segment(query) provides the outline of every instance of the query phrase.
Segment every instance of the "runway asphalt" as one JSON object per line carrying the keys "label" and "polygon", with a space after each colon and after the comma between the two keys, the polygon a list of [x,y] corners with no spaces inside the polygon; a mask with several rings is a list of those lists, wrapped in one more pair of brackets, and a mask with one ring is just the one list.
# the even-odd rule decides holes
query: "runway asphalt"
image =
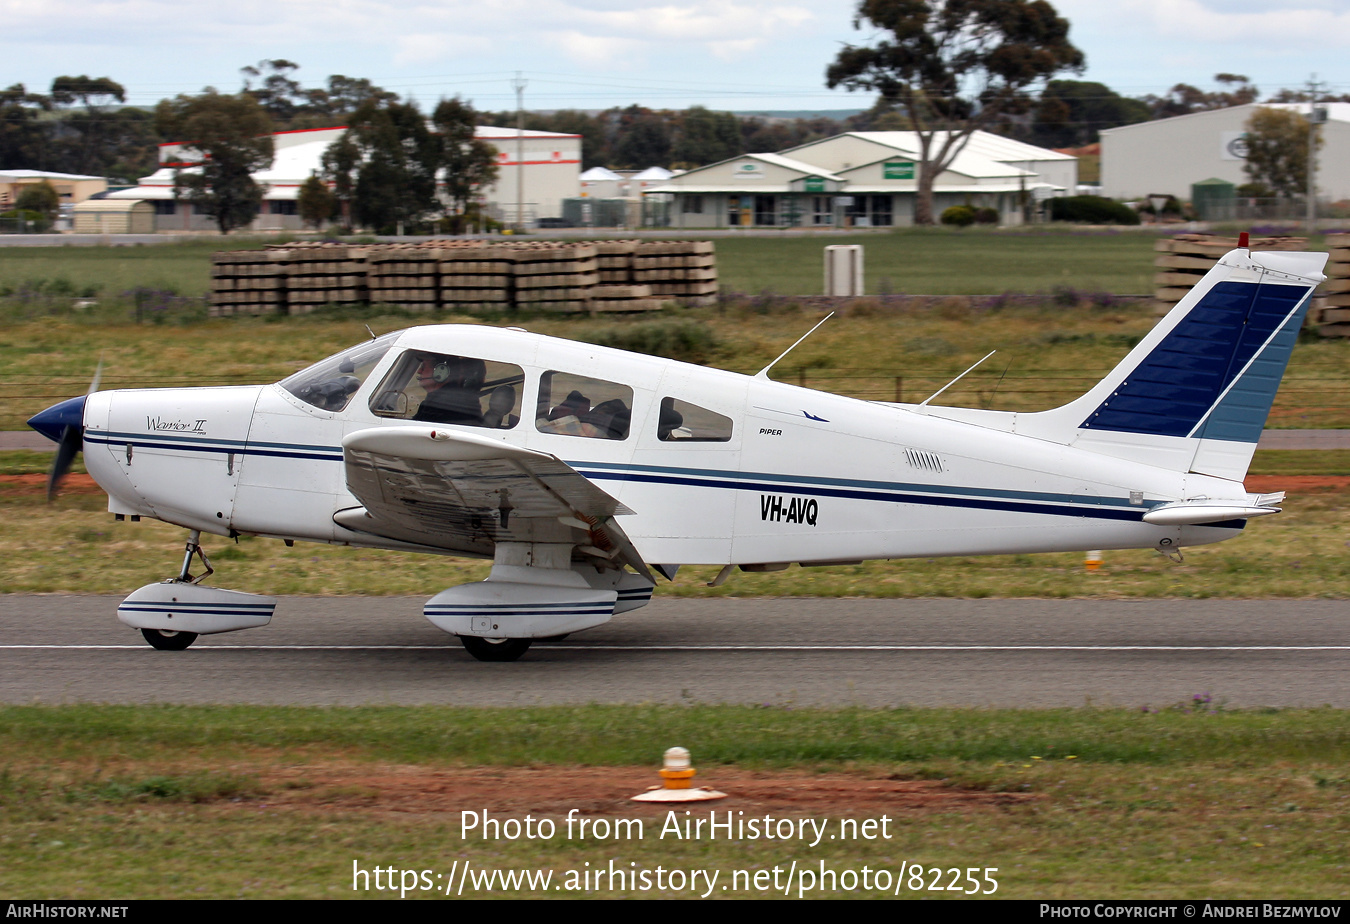
{"label": "runway asphalt", "polygon": [[779,705],[956,706],[1166,706],[1204,694],[1235,707],[1350,705],[1350,605],[1343,601],[1079,600],[663,599],[557,644],[538,643],[515,664],[481,664],[419,615],[424,598],[282,598],[270,627],[203,638],[185,652],[157,652],[115,618],[119,598],[94,596],[0,595],[0,702],[523,705],[558,703],[718,702]]}

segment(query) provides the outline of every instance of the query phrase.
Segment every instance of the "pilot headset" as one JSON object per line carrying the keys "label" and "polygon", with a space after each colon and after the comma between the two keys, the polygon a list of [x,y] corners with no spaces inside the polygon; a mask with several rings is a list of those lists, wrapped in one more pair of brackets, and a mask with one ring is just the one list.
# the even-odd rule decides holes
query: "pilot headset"
{"label": "pilot headset", "polygon": [[459,361],[446,358],[439,361],[433,366],[431,376],[434,381],[439,384],[445,384],[455,375],[458,370]]}

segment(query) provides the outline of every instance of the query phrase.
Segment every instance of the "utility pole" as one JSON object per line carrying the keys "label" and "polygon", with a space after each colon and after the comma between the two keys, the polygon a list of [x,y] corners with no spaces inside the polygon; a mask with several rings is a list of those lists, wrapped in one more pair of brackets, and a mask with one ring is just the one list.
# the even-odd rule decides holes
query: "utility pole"
{"label": "utility pole", "polygon": [[1318,97],[1322,86],[1313,73],[1308,83],[1308,92],[1310,108],[1308,117],[1309,127],[1306,170],[1307,174],[1306,213],[1307,234],[1314,234],[1316,230],[1316,159],[1318,126],[1327,120],[1327,108],[1317,105]]}
{"label": "utility pole", "polygon": [[523,138],[524,126],[523,93],[528,81],[523,79],[522,72],[517,71],[513,84],[517,99],[517,169],[516,222],[515,229],[516,233],[523,233],[525,229],[525,223],[523,211],[523,184],[524,180],[523,161]]}

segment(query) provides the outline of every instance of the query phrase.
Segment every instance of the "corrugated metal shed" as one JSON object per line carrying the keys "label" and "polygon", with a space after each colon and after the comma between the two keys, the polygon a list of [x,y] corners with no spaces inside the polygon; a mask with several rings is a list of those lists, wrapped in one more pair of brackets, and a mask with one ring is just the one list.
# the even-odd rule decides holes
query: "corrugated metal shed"
{"label": "corrugated metal shed", "polygon": [[102,199],[98,200],[88,200],[74,207],[74,232],[98,234],[146,234],[154,232],[154,207],[148,200]]}

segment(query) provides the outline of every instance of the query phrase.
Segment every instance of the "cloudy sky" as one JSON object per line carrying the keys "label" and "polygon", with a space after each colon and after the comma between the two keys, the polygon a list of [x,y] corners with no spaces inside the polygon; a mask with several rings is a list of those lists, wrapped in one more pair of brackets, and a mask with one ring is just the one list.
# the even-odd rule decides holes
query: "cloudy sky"
{"label": "cloudy sky", "polygon": [[[0,81],[45,91],[57,74],[109,76],[127,86],[131,103],[145,104],[210,85],[232,92],[241,86],[239,67],[269,58],[287,58],[302,65],[297,77],[307,86],[320,84],[332,73],[368,78],[379,85],[433,104],[440,96],[463,95],[481,109],[514,108],[512,77],[523,73],[527,109],[600,108],[633,103],[674,109],[695,104],[735,110],[862,108],[872,101],[867,95],[830,92],[823,87],[823,70],[844,43],[866,44],[870,33],[852,28],[853,3],[842,0],[445,0],[232,0],[228,3],[171,0],[0,0]],[[1160,94],[1180,81],[1211,89],[1215,72],[1246,73],[1264,92],[1303,84],[1313,74],[1338,93],[1350,92],[1350,4],[1337,0],[1051,0],[1072,25],[1071,38],[1087,55],[1086,79],[1099,81],[1126,95]]]}

